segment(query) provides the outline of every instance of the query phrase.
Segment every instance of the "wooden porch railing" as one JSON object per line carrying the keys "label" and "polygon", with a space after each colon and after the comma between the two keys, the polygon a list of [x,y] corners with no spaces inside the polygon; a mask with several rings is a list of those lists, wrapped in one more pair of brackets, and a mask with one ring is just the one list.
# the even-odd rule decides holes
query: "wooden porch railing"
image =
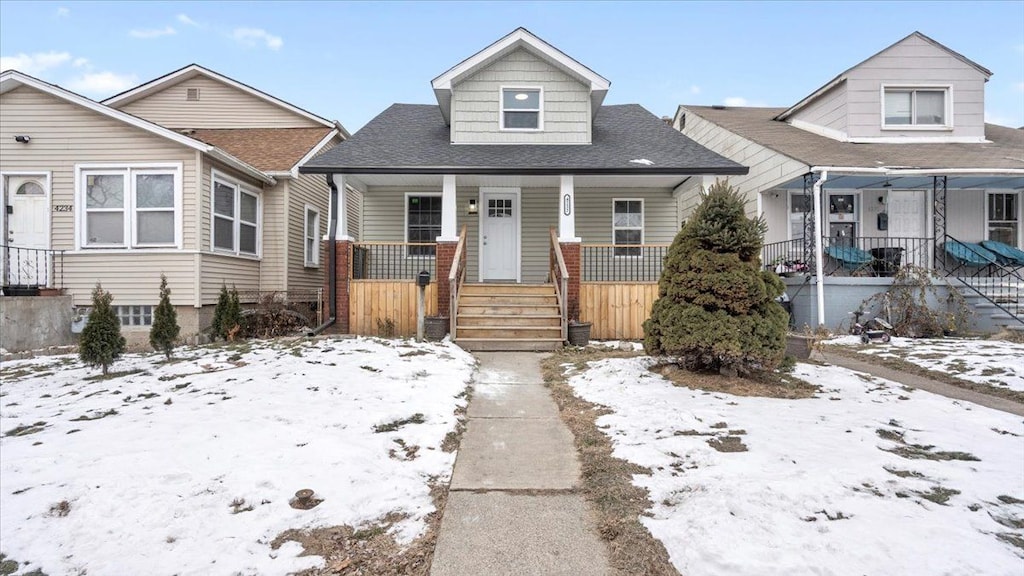
{"label": "wooden porch railing", "polygon": [[448,279],[450,291],[449,296],[449,308],[450,334],[453,341],[456,339],[456,335],[458,304],[458,297],[465,280],[466,268],[466,248],[467,226],[464,224],[460,231]]}
{"label": "wooden porch railing", "polygon": [[557,232],[555,228],[551,228],[550,233],[551,249],[549,263],[549,273],[555,288],[561,315],[561,336],[563,341],[567,340],[568,334],[567,301],[568,295],[567,295],[569,276],[557,237]]}

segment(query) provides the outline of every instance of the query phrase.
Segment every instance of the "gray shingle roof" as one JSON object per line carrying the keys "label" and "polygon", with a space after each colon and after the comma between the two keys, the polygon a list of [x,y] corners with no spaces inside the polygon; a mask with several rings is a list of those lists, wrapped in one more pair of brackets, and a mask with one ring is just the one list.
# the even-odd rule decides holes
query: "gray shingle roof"
{"label": "gray shingle roof", "polygon": [[811,166],[871,167],[888,166],[912,167],[924,169],[941,168],[1024,169],[1024,130],[989,124],[985,125],[986,138],[992,143],[950,143],[916,144],[856,143],[842,142],[805,131],[773,118],[783,112],[786,108],[755,108],[737,107],[719,108],[683,105],[685,110],[740,136]]}
{"label": "gray shingle roof", "polygon": [[[531,173],[622,174],[747,174],[747,168],[708,150],[677,131],[640,106],[635,104],[602,106],[594,118],[592,145],[451,145],[450,131],[436,105],[393,104],[346,141],[305,164],[300,170],[305,173],[486,173],[508,174]],[[630,162],[639,159],[649,160],[652,164]]]}

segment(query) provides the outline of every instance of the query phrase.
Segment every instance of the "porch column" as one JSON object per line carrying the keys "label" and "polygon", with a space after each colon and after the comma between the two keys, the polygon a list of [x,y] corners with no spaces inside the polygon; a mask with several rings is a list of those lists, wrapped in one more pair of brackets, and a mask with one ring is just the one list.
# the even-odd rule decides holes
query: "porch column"
{"label": "porch column", "polygon": [[347,188],[346,179],[344,174],[332,174],[333,181],[337,191],[337,206],[335,211],[332,206],[331,212],[337,216],[336,230],[337,240],[346,240],[350,242],[355,240],[349,235],[347,217]]}
{"label": "porch column", "polygon": [[579,320],[580,302],[581,250],[581,238],[576,236],[575,227],[575,205],[574,176],[570,174],[562,174],[560,178],[559,223],[558,241],[568,274],[566,301],[568,320]]}
{"label": "porch column", "polygon": [[436,238],[436,246],[435,263],[437,288],[436,292],[437,302],[437,312],[439,316],[450,316],[450,286],[448,278],[451,270],[458,241],[457,226],[456,176],[447,174],[443,176],[442,191],[442,221],[441,236]]}
{"label": "porch column", "polygon": [[324,238],[324,254],[328,254],[327,250],[331,249],[330,243],[334,238],[335,261],[333,270],[325,268],[325,276],[324,294],[326,299],[331,298],[330,287],[332,274],[336,283],[335,304],[335,322],[333,332],[348,334],[350,329],[349,320],[350,285],[351,280],[350,261],[354,239],[348,235],[347,210],[347,188],[345,176],[341,174],[331,174],[334,189],[330,195],[328,234]]}

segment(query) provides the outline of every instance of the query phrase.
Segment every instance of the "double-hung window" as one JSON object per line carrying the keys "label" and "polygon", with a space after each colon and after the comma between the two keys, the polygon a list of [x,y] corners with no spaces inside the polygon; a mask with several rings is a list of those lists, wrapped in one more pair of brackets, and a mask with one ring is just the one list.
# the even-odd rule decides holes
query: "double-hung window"
{"label": "double-hung window", "polygon": [[919,88],[885,87],[883,103],[883,125],[887,128],[904,128],[908,127],[931,128],[944,128],[949,126],[947,104],[949,97],[949,88]]}
{"label": "double-hung window", "polygon": [[1013,246],[1017,246],[1019,227],[1019,209],[1018,205],[1019,197],[1017,193],[988,193],[987,198],[987,239],[1001,242]]}
{"label": "double-hung window", "polygon": [[643,200],[637,199],[614,199],[612,224],[613,232],[614,256],[641,256],[643,240],[643,233],[644,215]]}
{"label": "double-hung window", "polygon": [[310,205],[306,205],[305,210],[304,247],[304,256],[305,266],[314,268],[319,266],[319,257],[320,215],[318,210]]}
{"label": "double-hung window", "polygon": [[259,195],[244,189],[239,183],[214,172],[212,199],[212,238],[214,250],[252,256],[258,255],[259,208]]}
{"label": "double-hung window", "polygon": [[436,250],[436,239],[441,235],[442,215],[442,197],[436,194],[432,195],[411,195],[406,195],[406,241],[412,244],[421,243],[430,245],[411,245],[407,247],[407,256],[435,256]]}
{"label": "double-hung window", "polygon": [[538,88],[501,88],[501,107],[500,130],[542,130],[542,90]]}
{"label": "double-hung window", "polygon": [[152,248],[175,247],[180,246],[181,190],[181,167],[167,168],[139,167],[79,167],[81,219],[79,244],[84,248]]}

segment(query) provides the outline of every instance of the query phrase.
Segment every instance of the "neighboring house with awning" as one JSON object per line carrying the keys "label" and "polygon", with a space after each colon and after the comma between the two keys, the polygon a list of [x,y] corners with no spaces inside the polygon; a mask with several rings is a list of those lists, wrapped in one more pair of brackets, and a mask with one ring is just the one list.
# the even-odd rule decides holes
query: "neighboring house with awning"
{"label": "neighboring house with awning", "polygon": [[356,242],[343,214],[338,216],[335,317],[342,331],[373,335],[387,325],[406,335],[415,330],[416,279],[421,270],[429,273],[427,313],[448,319],[448,329],[459,344],[476,349],[543,349],[561,345],[570,321],[593,322],[592,337],[639,338],[655,296],[664,252],[679,228],[679,198],[704,177],[743,176],[746,167],[704,148],[637,104],[605,105],[610,81],[521,27],[436,77],[431,84],[437,104],[393,104],[342,144],[303,165],[301,173],[330,175],[340,195],[354,188],[362,194],[361,241]]}
{"label": "neighboring house with awning", "polygon": [[[789,109],[681,105],[672,125],[695,141],[751,169],[747,175],[729,179],[749,198],[748,214],[764,216],[769,227],[762,259],[765,265],[785,275],[797,325],[839,327],[866,297],[886,289],[899,267],[915,263],[947,276],[974,300],[979,312],[975,327],[982,330],[1021,325],[1023,262],[1014,259],[1024,242],[1024,130],[984,123],[984,86],[992,72],[917,31],[844,72]],[[685,197],[684,218],[699,199],[695,191]]]}
{"label": "neighboring house with awning", "polygon": [[[300,175],[298,165],[340,143],[349,134],[342,126],[201,66],[190,65],[101,102],[97,102],[14,70],[0,73],[0,190],[9,209],[2,219],[4,293],[28,292],[47,287],[64,289],[77,306],[88,306],[96,282],[115,295],[114,305],[129,339],[145,342],[159,293],[160,274],[166,274],[185,336],[207,328],[221,286],[235,287],[245,302],[255,302],[261,294],[276,292],[293,301],[308,301],[312,319],[319,305],[324,274],[320,240],[326,229],[329,189],[324,177]],[[357,222],[360,197],[351,193],[349,211]]]}

